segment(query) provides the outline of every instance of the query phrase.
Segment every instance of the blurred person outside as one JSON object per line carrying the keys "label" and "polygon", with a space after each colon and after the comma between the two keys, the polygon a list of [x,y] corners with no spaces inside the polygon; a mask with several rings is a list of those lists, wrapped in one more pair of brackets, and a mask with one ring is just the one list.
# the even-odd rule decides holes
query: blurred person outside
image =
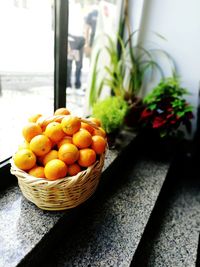
{"label": "blurred person outside", "polygon": [[91,56],[91,52],[92,46],[94,42],[95,35],[97,22],[98,14],[98,6],[97,4],[101,1],[96,0],[95,2],[94,0],[94,4],[89,12],[85,18],[85,46],[84,50],[86,57],[90,57]]}
{"label": "blurred person outside", "polygon": [[67,75],[67,87],[72,87],[72,72],[73,62],[75,62],[75,76],[74,87],[77,89],[81,88],[81,79],[83,60],[83,51],[85,43],[84,30],[84,21],[82,9],[81,4],[76,0],[73,0],[69,1],[69,12],[68,33],[68,54]]}

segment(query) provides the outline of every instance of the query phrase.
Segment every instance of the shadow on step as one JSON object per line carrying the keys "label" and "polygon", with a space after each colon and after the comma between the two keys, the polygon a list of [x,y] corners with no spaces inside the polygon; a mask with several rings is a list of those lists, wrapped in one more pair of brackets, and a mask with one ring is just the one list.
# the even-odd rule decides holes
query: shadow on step
{"label": "shadow on step", "polygon": [[[200,223],[198,218],[199,216],[198,212],[200,203],[200,194],[199,165],[189,154],[177,154],[173,161],[166,180],[161,191],[156,204],[147,225],[132,261],[131,267],[164,266],[189,266],[188,264],[184,265],[184,260],[190,262],[190,266],[194,266],[191,261],[195,262],[196,252],[196,244],[198,224]],[[180,237],[181,233],[185,229],[180,229],[183,225],[188,232]],[[181,239],[185,241],[185,248],[175,247],[178,245],[183,246]],[[194,242],[190,240],[192,236],[196,236]],[[164,239],[167,243],[163,243],[163,247],[160,247],[163,241]],[[183,258],[181,253],[187,253]],[[167,228],[165,219],[168,221]],[[178,222],[182,222],[182,224],[177,225]],[[181,240],[174,240],[173,238],[179,239]],[[186,255],[191,254],[193,250],[193,255]],[[194,203],[195,207],[191,207]],[[165,265],[167,261],[169,265]],[[176,215],[178,219],[176,222]],[[154,256],[157,259],[153,259]],[[168,229],[170,233],[167,232]]]}

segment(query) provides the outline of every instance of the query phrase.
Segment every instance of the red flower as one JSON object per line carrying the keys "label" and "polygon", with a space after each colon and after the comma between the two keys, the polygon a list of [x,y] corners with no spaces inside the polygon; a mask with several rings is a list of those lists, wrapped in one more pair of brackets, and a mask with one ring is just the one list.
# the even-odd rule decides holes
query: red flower
{"label": "red flower", "polygon": [[153,128],[158,128],[162,126],[166,123],[166,120],[160,117],[156,117],[153,122]]}
{"label": "red flower", "polygon": [[174,108],[170,107],[168,108],[167,109],[168,113],[169,112],[173,111],[173,109]]}
{"label": "red flower", "polygon": [[141,118],[146,118],[152,115],[153,113],[153,111],[146,109],[145,108],[141,115]]}
{"label": "red flower", "polygon": [[173,120],[172,121],[171,119],[170,124],[174,124],[178,121],[175,119]]}
{"label": "red flower", "polygon": [[169,114],[165,117],[168,119],[169,119],[175,115],[173,114]]}

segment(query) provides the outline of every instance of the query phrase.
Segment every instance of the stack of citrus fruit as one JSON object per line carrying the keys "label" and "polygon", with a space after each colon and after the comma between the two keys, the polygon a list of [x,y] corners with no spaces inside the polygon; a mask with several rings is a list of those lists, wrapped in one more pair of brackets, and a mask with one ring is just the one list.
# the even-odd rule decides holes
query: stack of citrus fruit
{"label": "stack of citrus fruit", "polygon": [[44,178],[48,180],[54,180],[74,175],[94,164],[101,154],[105,152],[106,144],[106,140],[105,131],[100,126],[100,122],[94,118],[90,118],[86,120],[71,115],[69,111],[65,108],[60,108],[55,111],[54,116],[45,119],[41,114],[37,114],[29,118],[29,122],[23,128],[22,132],[24,139],[24,143],[20,145],[18,150],[13,157],[13,161],[18,168],[28,173],[32,176],[39,178]]}

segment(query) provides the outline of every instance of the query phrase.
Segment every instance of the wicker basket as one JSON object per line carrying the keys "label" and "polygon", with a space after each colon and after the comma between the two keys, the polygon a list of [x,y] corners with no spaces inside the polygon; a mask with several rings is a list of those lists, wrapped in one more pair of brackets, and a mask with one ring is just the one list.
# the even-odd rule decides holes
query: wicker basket
{"label": "wicker basket", "polygon": [[30,201],[40,208],[46,210],[63,210],[73,208],[79,205],[88,199],[95,191],[98,185],[101,172],[104,162],[104,154],[102,154],[99,160],[85,170],[72,177],[67,177],[53,181],[49,181],[45,179],[41,178],[36,178],[21,170],[16,167],[12,160],[11,163],[11,173],[17,177],[19,186],[24,196]]}
{"label": "wicker basket", "polygon": [[[49,181],[46,179],[40,178],[36,178],[30,175],[24,171],[17,168],[11,159],[11,173],[17,177],[19,186],[24,196],[30,201],[40,208],[44,210],[64,210],[76,207],[88,199],[95,191],[98,185],[102,169],[104,164],[104,160],[105,154],[102,154],[98,160],[91,166],[84,170],[78,173],[77,175],[63,178],[53,181]],[[87,122],[87,120],[81,120]]]}

